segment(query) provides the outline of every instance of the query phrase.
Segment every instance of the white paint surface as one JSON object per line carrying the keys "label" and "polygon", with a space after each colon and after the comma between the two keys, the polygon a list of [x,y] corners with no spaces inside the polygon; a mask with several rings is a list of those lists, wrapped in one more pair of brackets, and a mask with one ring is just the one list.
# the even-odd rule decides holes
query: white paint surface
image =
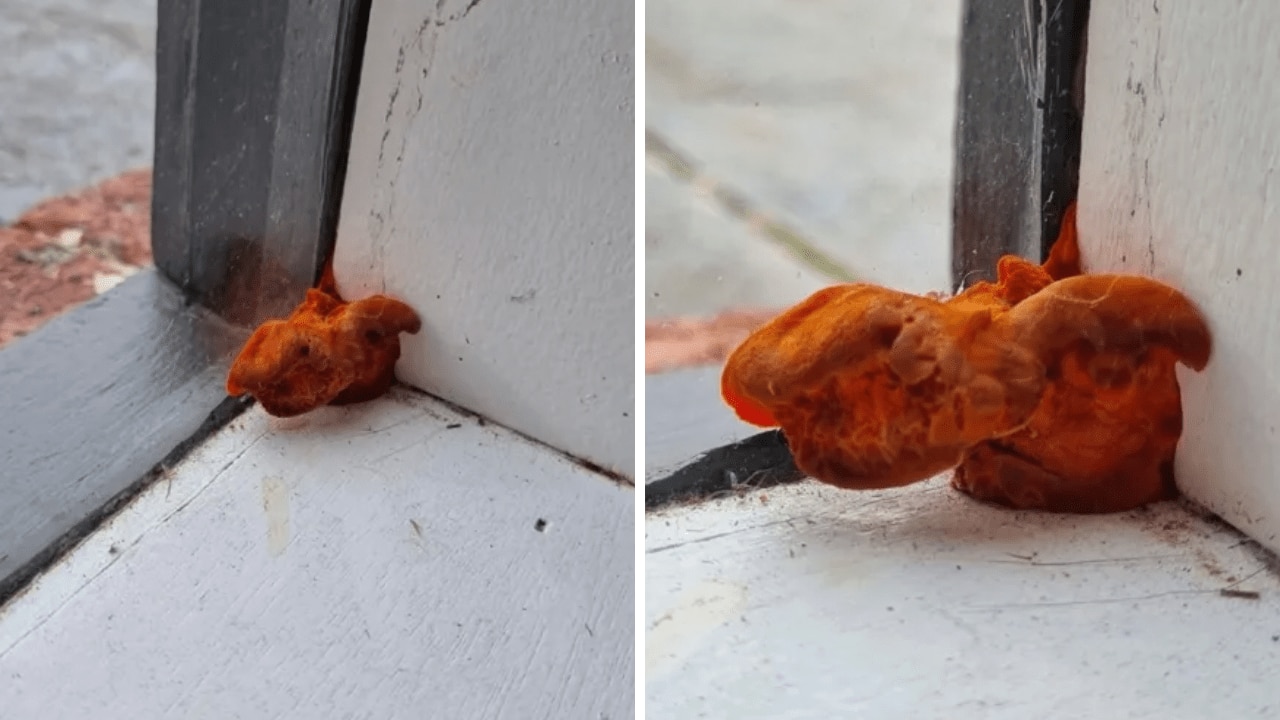
{"label": "white paint surface", "polygon": [[[1173,502],[1122,515],[1088,517],[1012,512],[975,503],[935,481],[902,489],[857,493],[811,482],[649,514],[646,524],[646,711],[654,718],[814,718],[993,720],[1112,718],[1186,719],[1280,716],[1274,669],[1280,662],[1280,582],[1267,568],[1267,552],[1221,524],[1205,522]],[[1222,596],[1227,588],[1260,593],[1257,599]]]}
{"label": "white paint surface", "polygon": [[61,718],[614,718],[632,718],[634,698],[634,492],[579,467],[556,453],[405,390],[384,399],[344,409],[326,408],[290,421],[274,420],[255,408],[195,451],[168,479],[160,481],[0,611],[0,714],[6,720]]}
{"label": "white paint surface", "polygon": [[382,291],[404,299],[423,315],[424,332],[406,339],[398,377],[564,450],[630,476],[634,465],[634,10],[632,2],[552,0],[535,3],[379,0],[373,4],[335,258],[340,292],[356,297]]}
{"label": "white paint surface", "polygon": [[1280,3],[1182,3],[1118,0],[1093,5],[1090,23],[1080,195],[1080,227],[1085,264],[1090,271],[1121,271],[1153,275],[1187,292],[1208,314],[1216,345],[1206,373],[1181,372],[1185,426],[1176,461],[1177,481],[1184,491],[1272,549],[1280,551],[1280,443],[1276,432],[1280,421],[1280,296],[1273,277],[1280,264],[1280,189],[1275,173],[1280,155],[1280,53]]}

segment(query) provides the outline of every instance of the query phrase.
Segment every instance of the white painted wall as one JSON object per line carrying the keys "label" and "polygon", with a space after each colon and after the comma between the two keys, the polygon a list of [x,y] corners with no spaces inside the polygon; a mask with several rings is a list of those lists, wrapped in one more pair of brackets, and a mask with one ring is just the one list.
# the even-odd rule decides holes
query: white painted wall
{"label": "white painted wall", "polygon": [[1280,83],[1280,4],[1258,0],[1218,3],[1115,0],[1091,6],[1079,218],[1087,270],[1147,273],[1185,290],[1207,312],[1215,338],[1215,354],[1205,373],[1181,372],[1186,425],[1177,456],[1177,476],[1183,490],[1274,550],[1280,550],[1280,436],[1280,296],[1274,275],[1280,267],[1280,189],[1275,174],[1280,156]]}
{"label": "white painted wall", "polygon": [[626,0],[513,2],[377,0],[373,5],[335,259],[339,290],[350,297],[383,291],[404,299],[423,315],[424,332],[405,339],[405,352],[397,371],[400,378],[559,448],[630,476],[634,465],[634,5]]}

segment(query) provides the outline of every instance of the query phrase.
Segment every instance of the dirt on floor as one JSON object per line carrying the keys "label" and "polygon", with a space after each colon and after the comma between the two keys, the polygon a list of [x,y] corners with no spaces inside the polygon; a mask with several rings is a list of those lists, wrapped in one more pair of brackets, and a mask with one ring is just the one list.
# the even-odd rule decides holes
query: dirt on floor
{"label": "dirt on floor", "polygon": [[147,168],[126,172],[82,191],[41,201],[10,225],[0,228],[0,347],[36,329],[50,319],[106,291],[152,262],[150,235],[151,169]]}

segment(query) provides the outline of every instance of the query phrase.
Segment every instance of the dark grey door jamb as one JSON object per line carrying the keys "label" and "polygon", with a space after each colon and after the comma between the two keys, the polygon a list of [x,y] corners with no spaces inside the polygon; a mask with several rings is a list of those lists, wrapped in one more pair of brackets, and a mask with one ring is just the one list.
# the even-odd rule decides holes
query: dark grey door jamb
{"label": "dark grey door jamb", "polygon": [[993,278],[996,262],[1005,253],[1038,260],[1045,260],[1067,205],[1075,199],[1079,165],[1085,42],[1089,0],[965,0],[962,13],[959,86],[955,143],[952,280],[954,288]]}
{"label": "dark grey door jamb", "polygon": [[4,602],[206,437],[247,407],[247,401],[228,399],[223,389],[226,367],[250,325],[286,313],[315,281],[333,243],[369,10],[368,0],[160,0],[158,11],[156,137],[151,241],[157,268],[140,273],[114,290],[59,318],[0,352],[0,602]]}

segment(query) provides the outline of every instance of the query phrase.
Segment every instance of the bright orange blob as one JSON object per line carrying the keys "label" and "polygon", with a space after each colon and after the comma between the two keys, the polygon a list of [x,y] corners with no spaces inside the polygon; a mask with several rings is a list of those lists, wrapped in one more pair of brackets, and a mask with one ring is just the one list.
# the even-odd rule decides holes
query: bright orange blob
{"label": "bright orange blob", "polygon": [[331,267],[327,266],[319,288],[309,290],[303,302],[285,320],[269,320],[256,329],[232,365],[225,385],[232,396],[251,393],[269,414],[280,417],[296,416],[327,404],[337,405],[371,400],[384,394],[394,381],[394,367],[400,355],[400,332],[417,333],[422,325],[418,316],[406,303],[381,295],[345,303],[336,292]]}
{"label": "bright orange blob", "polygon": [[885,488],[913,483],[955,468],[953,487],[983,500],[1018,508],[1066,512],[1115,512],[1173,495],[1172,459],[1181,430],[1181,405],[1175,367],[1179,361],[1198,371],[1208,363],[1211,343],[1206,321],[1190,300],[1173,288],[1140,275],[1082,275],[1074,206],[1065,215],[1060,236],[1043,266],[1010,255],[999,260],[996,283],[981,282],[945,302],[866,284],[839,285],[821,290],[755,331],[728,358],[721,381],[724,398],[745,421],[781,427],[801,469],[824,482],[851,489]]}

